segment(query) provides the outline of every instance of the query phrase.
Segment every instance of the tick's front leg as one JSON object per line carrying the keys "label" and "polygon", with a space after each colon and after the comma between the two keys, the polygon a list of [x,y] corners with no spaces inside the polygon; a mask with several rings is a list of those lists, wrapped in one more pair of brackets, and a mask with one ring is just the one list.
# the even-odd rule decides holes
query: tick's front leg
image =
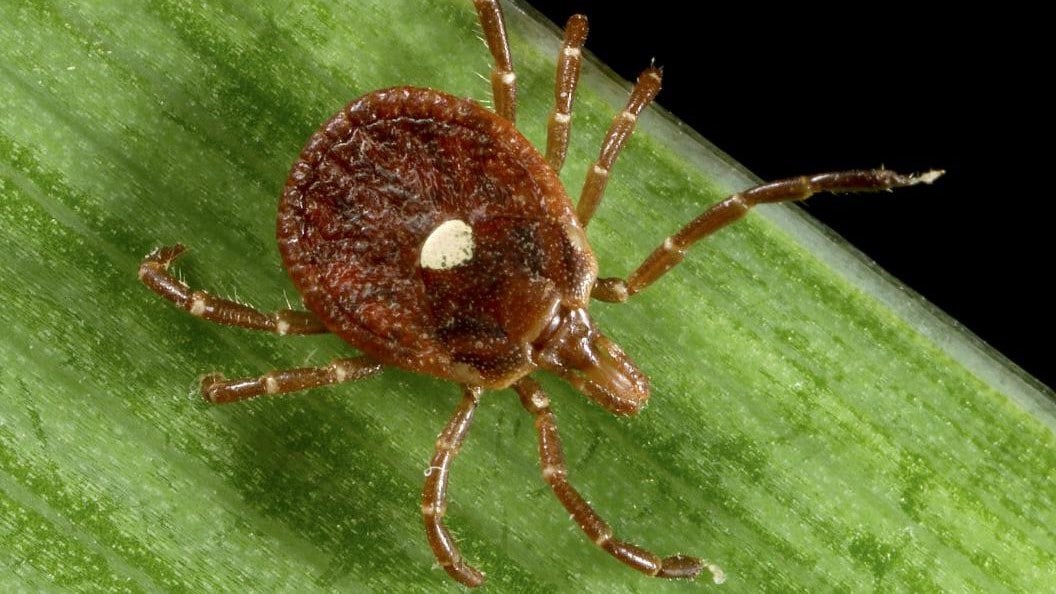
{"label": "tick's front leg", "polygon": [[725,579],[725,573],[716,565],[696,557],[675,555],[663,558],[637,545],[615,538],[612,529],[570,483],[554,414],[550,409],[548,399],[536,382],[525,377],[514,385],[524,407],[535,416],[535,426],[538,436],[540,460],[544,480],[549,484],[557,498],[588,538],[619,561],[647,575],[665,578],[695,578],[704,568],[710,572],[715,583],[722,583]]}
{"label": "tick's front leg", "polygon": [[751,208],[760,204],[804,200],[819,192],[841,193],[862,192],[876,192],[923,183],[930,184],[945,172],[938,170],[917,174],[907,175],[884,169],[856,170],[804,176],[761,184],[733,195],[714,205],[674,234],[663,241],[626,280],[618,278],[599,278],[591,296],[602,301],[621,302],[650,285],[683,260],[686,251],[695,243],[745,216]]}

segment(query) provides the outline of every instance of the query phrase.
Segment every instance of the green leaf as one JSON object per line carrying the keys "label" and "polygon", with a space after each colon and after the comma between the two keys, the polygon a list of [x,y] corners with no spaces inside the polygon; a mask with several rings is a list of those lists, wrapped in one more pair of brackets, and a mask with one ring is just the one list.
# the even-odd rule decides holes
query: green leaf
{"label": "green leaf", "polygon": [[[270,309],[297,300],[274,247],[275,204],[290,164],[311,132],[347,101],[374,88],[410,84],[486,99],[488,61],[469,1],[227,2],[7,2],[0,5],[0,295],[5,328],[0,347],[0,591],[431,591],[457,588],[434,564],[421,528],[418,495],[435,437],[460,397],[452,384],[395,370],[354,384],[224,407],[209,407],[197,396],[196,377],[212,370],[235,376],[328,361],[351,351],[335,337],[285,338],[214,326],[177,311],[136,282],[137,263],[152,247],[182,241],[194,249],[179,265],[190,283]],[[595,317],[653,379],[653,404],[636,418],[614,419],[559,381],[543,377],[559,418],[574,482],[623,537],[665,554],[681,551],[714,559],[730,574],[723,591],[1047,591],[1056,583],[1056,420],[1052,395],[791,208],[766,207],[696,248],[682,266],[626,305],[596,305]],[[539,478],[532,424],[510,391],[488,393],[452,476],[449,522],[467,558],[489,574],[490,591],[699,590],[709,585],[656,581],[620,566],[582,537]],[[653,109],[618,164],[591,236],[605,275],[624,275],[662,238],[728,192],[752,184],[751,177],[716,150]],[[508,9],[521,93],[520,124],[531,141],[542,144],[557,45],[551,29]],[[565,182],[576,189],[627,89],[596,67],[586,68]]]}

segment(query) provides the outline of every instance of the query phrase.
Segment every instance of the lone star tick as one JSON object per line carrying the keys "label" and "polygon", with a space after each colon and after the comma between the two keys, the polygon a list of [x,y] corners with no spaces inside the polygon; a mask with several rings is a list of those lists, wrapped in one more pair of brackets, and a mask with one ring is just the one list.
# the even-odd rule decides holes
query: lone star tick
{"label": "lone star tick", "polygon": [[817,192],[877,191],[935,180],[941,171],[907,176],[883,169],[851,171],[805,176],[759,185],[717,203],[662,242],[628,278],[598,278],[598,267],[584,230],[601,201],[610,172],[639,115],[661,89],[661,70],[650,66],[638,78],[625,109],[615,116],[574,208],[558,177],[567,152],[572,106],[588,22],[581,14],[569,18],[558,58],[554,108],[549,118],[546,154],[538,152],[515,127],[516,84],[502,12],[497,0],[474,0],[494,64],[491,71],[494,113],[474,102],[427,88],[399,87],[373,91],[346,105],[312,136],[291,169],[278,207],[277,238],[284,263],[309,312],[284,310],[268,313],[188,287],[167,271],[184,248],[180,245],[158,248],[143,260],[138,277],[153,291],[196,316],[222,324],[286,334],[336,333],[364,354],[333,361],[328,366],[272,371],[256,378],[228,380],[215,373],[202,379],[202,394],[211,403],[226,403],[362,379],[392,366],[458,382],[464,398],[439,436],[420,500],[428,542],[441,567],[466,586],[481,586],[485,576],[466,562],[444,524],[448,472],[466,436],[483,391],[512,387],[535,422],[543,478],[588,539],[618,560],[645,574],[666,578],[693,578],[706,568],[716,583],[725,578],[717,564],[685,555],[662,557],[620,538],[570,483],[556,423],[548,398],[530,375],[538,369],[554,373],[613,414],[630,415],[640,411],[650,395],[649,379],[620,348],[597,329],[588,312],[591,298],[620,303],[651,285],[680,262],[691,245],[743,216],[759,203],[803,200]]}

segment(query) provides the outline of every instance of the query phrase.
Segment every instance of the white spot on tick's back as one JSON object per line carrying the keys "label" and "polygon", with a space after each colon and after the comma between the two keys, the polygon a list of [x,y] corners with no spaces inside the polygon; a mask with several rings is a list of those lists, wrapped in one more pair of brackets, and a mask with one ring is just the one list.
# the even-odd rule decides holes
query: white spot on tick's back
{"label": "white spot on tick's back", "polygon": [[420,266],[436,270],[447,270],[458,266],[472,259],[474,247],[473,233],[471,227],[461,220],[454,219],[446,221],[438,226],[431,232],[422,245],[420,259]]}

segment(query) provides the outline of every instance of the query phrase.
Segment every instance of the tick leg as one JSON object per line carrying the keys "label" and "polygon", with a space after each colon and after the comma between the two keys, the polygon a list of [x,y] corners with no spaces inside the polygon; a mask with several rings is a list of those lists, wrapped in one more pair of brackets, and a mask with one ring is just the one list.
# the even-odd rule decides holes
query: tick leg
{"label": "tick leg", "polygon": [[515,122],[516,104],[516,77],[513,67],[503,14],[498,0],[473,0],[475,5],[488,48],[493,57],[494,63],[491,74],[494,105],[496,113],[511,122]]}
{"label": "tick leg", "polygon": [[145,285],[159,295],[196,316],[216,323],[272,332],[282,335],[291,334],[315,334],[328,332],[327,328],[312,313],[287,309],[266,313],[234,301],[217,297],[203,291],[192,291],[186,284],[172,276],[168,269],[170,265],[185,249],[183,245],[177,244],[173,246],[159,247],[146,256],[139,269],[138,276]]}
{"label": "tick leg", "polygon": [[619,153],[634,129],[640,112],[655,98],[661,87],[661,69],[651,66],[640,74],[632,91],[627,106],[614,119],[603,142],[599,157],[588,173],[577,207],[577,215],[581,224],[586,227],[601,201],[611,169]]}
{"label": "tick leg", "polygon": [[566,157],[570,130],[571,112],[580,73],[582,47],[585,41],[588,30],[587,18],[583,15],[576,14],[567,21],[564,31],[564,39],[558,59],[555,87],[555,106],[550,116],[548,128],[546,160],[555,172],[560,172]]}
{"label": "tick leg", "polygon": [[568,473],[554,415],[550,409],[548,399],[536,382],[525,377],[514,385],[524,407],[535,416],[535,426],[538,436],[540,458],[543,478],[550,486],[558,499],[588,538],[619,561],[645,574],[665,578],[694,578],[703,570],[707,568],[716,584],[726,580],[723,571],[716,565],[695,557],[676,555],[664,558],[638,546],[615,538],[610,527],[568,481]]}
{"label": "tick leg", "polygon": [[428,542],[439,563],[450,576],[466,586],[477,587],[484,583],[484,575],[464,561],[456,543],[442,521],[446,511],[446,494],[450,467],[468,432],[481,394],[481,389],[464,386],[462,400],[452,417],[437,439],[435,453],[426,472],[426,478],[421,501],[422,511]]}
{"label": "tick leg", "polygon": [[204,399],[215,404],[225,404],[250,399],[264,395],[279,395],[333,384],[362,379],[380,373],[382,365],[363,357],[335,359],[327,366],[271,371],[259,377],[227,380],[220,374],[211,374],[202,378],[201,389]]}
{"label": "tick leg", "polygon": [[765,203],[803,200],[818,192],[874,192],[923,183],[930,184],[944,172],[935,170],[920,174],[906,175],[883,169],[871,170],[857,170],[798,177],[762,184],[731,196],[711,207],[672,236],[665,239],[626,280],[615,278],[600,278],[594,288],[592,297],[604,301],[621,302],[650,285],[683,260],[686,250],[699,240],[740,219],[754,206]]}

